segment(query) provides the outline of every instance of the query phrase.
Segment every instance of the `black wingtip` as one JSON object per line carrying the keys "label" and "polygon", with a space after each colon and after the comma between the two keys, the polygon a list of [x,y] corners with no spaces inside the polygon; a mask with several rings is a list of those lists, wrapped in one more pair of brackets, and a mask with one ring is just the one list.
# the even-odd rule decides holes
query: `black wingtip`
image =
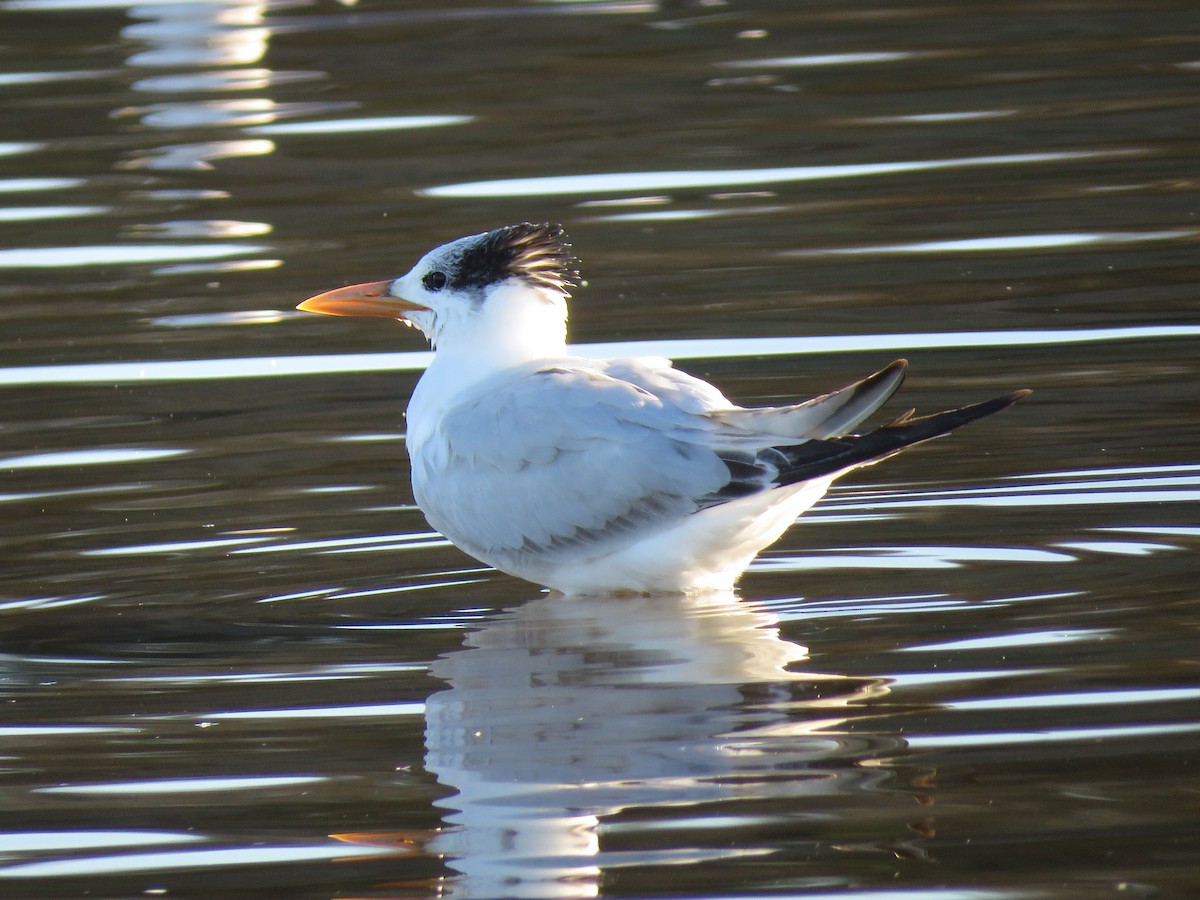
{"label": "black wingtip", "polygon": [[[945,434],[961,426],[1004,410],[1032,392],[1026,389],[1022,389],[988,400],[966,406],[918,417],[910,417],[899,422],[900,428],[906,431],[905,437],[911,438],[903,442],[905,446]],[[889,425],[871,434],[878,434],[893,427]]]}
{"label": "black wingtip", "polygon": [[888,424],[869,433],[824,440],[811,440],[799,445],[777,447],[788,459],[788,465],[780,480],[781,485],[844,471],[881,460],[909,447],[944,435],[962,426],[1005,409],[1030,394],[1030,390],[1020,390],[989,400],[924,416],[914,416],[910,410]]}
{"label": "black wingtip", "polygon": [[971,421],[1006,409],[1033,392],[1028,389],[1021,389],[993,399],[964,407],[958,410],[951,410],[946,413],[934,414],[939,416],[959,412],[973,412],[971,416],[963,422]]}

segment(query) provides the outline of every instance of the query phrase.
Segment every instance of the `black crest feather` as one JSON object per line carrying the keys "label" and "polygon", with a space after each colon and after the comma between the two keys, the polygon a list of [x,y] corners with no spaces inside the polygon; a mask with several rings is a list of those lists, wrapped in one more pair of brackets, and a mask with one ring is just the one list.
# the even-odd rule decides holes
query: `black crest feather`
{"label": "black crest feather", "polygon": [[537,286],[550,288],[569,295],[569,290],[579,284],[579,274],[576,268],[577,263],[561,224],[535,224],[526,222],[502,227],[486,233],[464,248],[451,274],[450,286],[457,289],[480,288],[513,277],[520,277]]}

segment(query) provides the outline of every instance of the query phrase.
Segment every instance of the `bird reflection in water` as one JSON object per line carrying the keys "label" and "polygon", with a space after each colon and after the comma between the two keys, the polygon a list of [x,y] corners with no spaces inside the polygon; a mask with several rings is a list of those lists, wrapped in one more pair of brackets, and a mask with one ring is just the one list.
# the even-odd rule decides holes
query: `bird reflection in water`
{"label": "bird reflection in water", "polygon": [[679,823],[679,811],[696,805],[748,801],[785,801],[790,813],[803,814],[803,799],[855,791],[889,773],[860,763],[896,748],[897,740],[874,735],[850,737],[843,728],[854,704],[887,693],[887,681],[795,672],[792,667],[808,657],[805,648],[780,637],[775,616],[726,593],[715,594],[576,598],[550,594],[504,613],[468,635],[464,647],[437,660],[431,671],[450,686],[427,699],[426,768],[455,793],[440,800],[448,827],[426,849],[443,855],[458,875],[444,889],[450,897],[596,897],[602,872],[619,866],[694,863],[769,853],[768,845],[731,846],[726,831],[711,845],[672,849],[603,850],[601,836],[620,812],[670,809],[671,822]]}

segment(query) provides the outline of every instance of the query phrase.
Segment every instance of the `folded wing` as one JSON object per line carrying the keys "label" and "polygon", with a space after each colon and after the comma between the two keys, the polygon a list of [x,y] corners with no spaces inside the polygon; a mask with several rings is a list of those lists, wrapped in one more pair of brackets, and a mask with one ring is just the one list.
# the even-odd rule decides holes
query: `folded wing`
{"label": "folded wing", "polygon": [[878,409],[898,388],[907,366],[902,359],[857,384],[791,407],[747,410],[720,404],[725,399],[708,385],[664,365],[563,363],[531,367],[493,379],[471,399],[446,412],[435,448],[423,449],[413,460],[414,492],[433,525],[465,549],[487,560],[552,551],[560,558],[597,556],[705,508],[862,466],[1007,407],[1026,391],[925,417],[907,415],[865,435],[847,433]]}

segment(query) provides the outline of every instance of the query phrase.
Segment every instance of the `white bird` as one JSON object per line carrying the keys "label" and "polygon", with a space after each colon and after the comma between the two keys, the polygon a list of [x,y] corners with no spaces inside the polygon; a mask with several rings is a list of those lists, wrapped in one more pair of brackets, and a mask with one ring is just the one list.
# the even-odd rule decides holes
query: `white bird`
{"label": "white bird", "polygon": [[560,225],[522,223],[455,240],[428,252],[407,274],[393,280],[339,288],[306,300],[297,308],[322,314],[389,317],[418,327],[436,350],[408,405],[406,434],[415,499],[433,527],[466,552],[497,569],[568,594],[590,593],[728,590],[760,550],[772,543],[843,474],[1009,406],[1027,391],[923,417],[908,414],[861,436],[850,432],[897,391],[908,365],[903,359],[846,388],[789,407],[739,408],[714,387],[675,368],[662,358],[591,359],[571,355],[566,342],[567,297],[578,282],[576,263]]}

